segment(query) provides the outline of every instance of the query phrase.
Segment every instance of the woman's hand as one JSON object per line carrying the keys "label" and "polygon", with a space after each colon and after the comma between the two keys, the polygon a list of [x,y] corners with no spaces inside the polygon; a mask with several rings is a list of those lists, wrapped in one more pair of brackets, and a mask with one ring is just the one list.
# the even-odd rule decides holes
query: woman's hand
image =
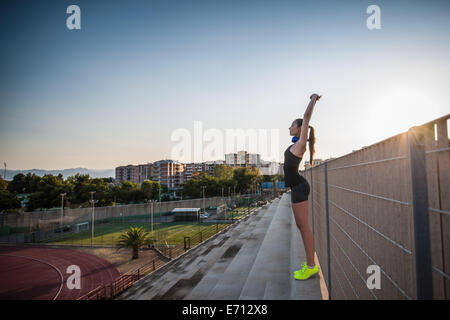
{"label": "woman's hand", "polygon": [[[308,124],[310,119],[311,118],[313,109],[316,103],[316,102],[322,97],[317,94],[312,94],[310,97],[311,100],[310,101],[306,110],[304,114],[302,128],[304,123]],[[305,141],[306,143],[306,139],[305,137]],[[307,134],[304,135],[307,136]],[[307,126],[306,127],[307,129]],[[298,144],[298,141],[297,142]]]}
{"label": "woman's hand", "polygon": [[315,99],[313,100],[317,101],[323,96],[316,94],[312,94],[310,97],[310,99]]}

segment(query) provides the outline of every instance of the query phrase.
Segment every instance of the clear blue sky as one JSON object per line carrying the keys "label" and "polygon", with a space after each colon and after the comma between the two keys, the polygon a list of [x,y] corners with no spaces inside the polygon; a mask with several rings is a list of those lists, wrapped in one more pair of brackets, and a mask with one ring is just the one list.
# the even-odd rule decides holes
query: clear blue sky
{"label": "clear blue sky", "polygon": [[[74,167],[105,169],[128,164],[146,163],[170,157],[171,148],[177,143],[170,141],[171,133],[178,128],[185,128],[193,133],[194,120],[202,121],[204,129],[280,129],[279,159],[266,159],[283,161],[283,152],[290,142],[288,127],[295,118],[302,117],[312,92],[324,94],[316,107],[310,124],[316,128],[316,158],[337,157],[402,132],[411,127],[444,115],[449,111],[450,89],[450,1],[283,1],[218,0],[150,1],[31,1],[3,0],[0,4],[0,160],[8,163],[8,169],[60,169]],[[75,3],[81,7],[81,30],[67,30],[66,25],[66,7]],[[381,30],[368,30],[366,8],[372,4],[380,5],[381,13]]]}

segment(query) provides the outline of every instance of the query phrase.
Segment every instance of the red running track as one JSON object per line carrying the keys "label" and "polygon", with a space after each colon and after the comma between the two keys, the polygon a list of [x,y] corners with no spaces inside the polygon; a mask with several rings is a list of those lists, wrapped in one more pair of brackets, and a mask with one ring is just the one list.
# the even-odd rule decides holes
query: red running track
{"label": "red running track", "polygon": [[[121,275],[116,267],[109,262],[96,256],[74,250],[20,245],[18,246],[0,245],[0,300],[18,299],[35,300],[71,300],[76,299],[103,284],[108,285]],[[68,289],[67,280],[73,273],[67,273],[67,267],[71,265],[77,265],[81,272],[81,289]]]}

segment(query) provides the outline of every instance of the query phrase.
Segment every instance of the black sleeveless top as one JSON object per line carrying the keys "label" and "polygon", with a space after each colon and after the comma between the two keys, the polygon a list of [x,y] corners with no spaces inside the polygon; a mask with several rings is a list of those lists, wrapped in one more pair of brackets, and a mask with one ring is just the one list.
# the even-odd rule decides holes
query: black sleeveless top
{"label": "black sleeveless top", "polygon": [[302,159],[300,156],[300,158],[294,155],[290,150],[290,147],[294,144],[292,144],[285,150],[284,154],[284,158],[285,158],[283,166],[285,179],[285,186],[290,187],[300,184],[303,180],[304,178],[299,174],[298,169],[300,163]]}

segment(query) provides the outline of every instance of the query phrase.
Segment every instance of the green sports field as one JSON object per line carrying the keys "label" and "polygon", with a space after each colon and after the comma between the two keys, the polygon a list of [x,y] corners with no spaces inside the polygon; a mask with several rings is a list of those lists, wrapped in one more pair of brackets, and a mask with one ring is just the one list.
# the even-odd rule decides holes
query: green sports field
{"label": "green sports field", "polygon": [[[202,232],[204,237],[209,234],[222,230],[228,226],[228,223],[210,223],[184,222],[164,222],[153,224],[153,228],[154,234],[152,238],[166,239],[167,243],[174,244],[184,244],[184,236],[194,237],[198,237],[198,233]],[[115,245],[121,234],[131,227],[143,227],[145,231],[151,232],[151,225],[147,222],[128,222],[126,223],[111,223],[99,225],[94,228],[95,234],[93,241],[93,245]],[[47,241],[47,243],[60,244],[83,245],[91,245],[91,231],[87,230],[82,232],[68,235]]]}
{"label": "green sports field", "polygon": [[[153,224],[153,239],[166,239],[167,243],[174,244],[183,245],[184,241],[184,237],[191,237],[191,244],[200,240],[199,232],[203,233],[201,241],[207,238],[229,226],[231,223],[200,222],[202,223],[192,222],[185,222],[178,221],[174,222],[159,222]],[[119,221],[101,224],[96,224],[94,228],[95,233],[92,245],[114,246],[122,233],[131,227],[143,227],[145,231],[151,232],[151,226],[150,222],[137,222],[125,220],[123,223]],[[79,233],[73,233],[49,240],[45,243],[73,245],[91,245],[91,230],[87,230]],[[232,216],[234,220],[239,220],[248,214],[248,207],[233,209],[233,216],[229,211],[225,217],[230,220]],[[251,213],[258,208],[250,208]]]}

